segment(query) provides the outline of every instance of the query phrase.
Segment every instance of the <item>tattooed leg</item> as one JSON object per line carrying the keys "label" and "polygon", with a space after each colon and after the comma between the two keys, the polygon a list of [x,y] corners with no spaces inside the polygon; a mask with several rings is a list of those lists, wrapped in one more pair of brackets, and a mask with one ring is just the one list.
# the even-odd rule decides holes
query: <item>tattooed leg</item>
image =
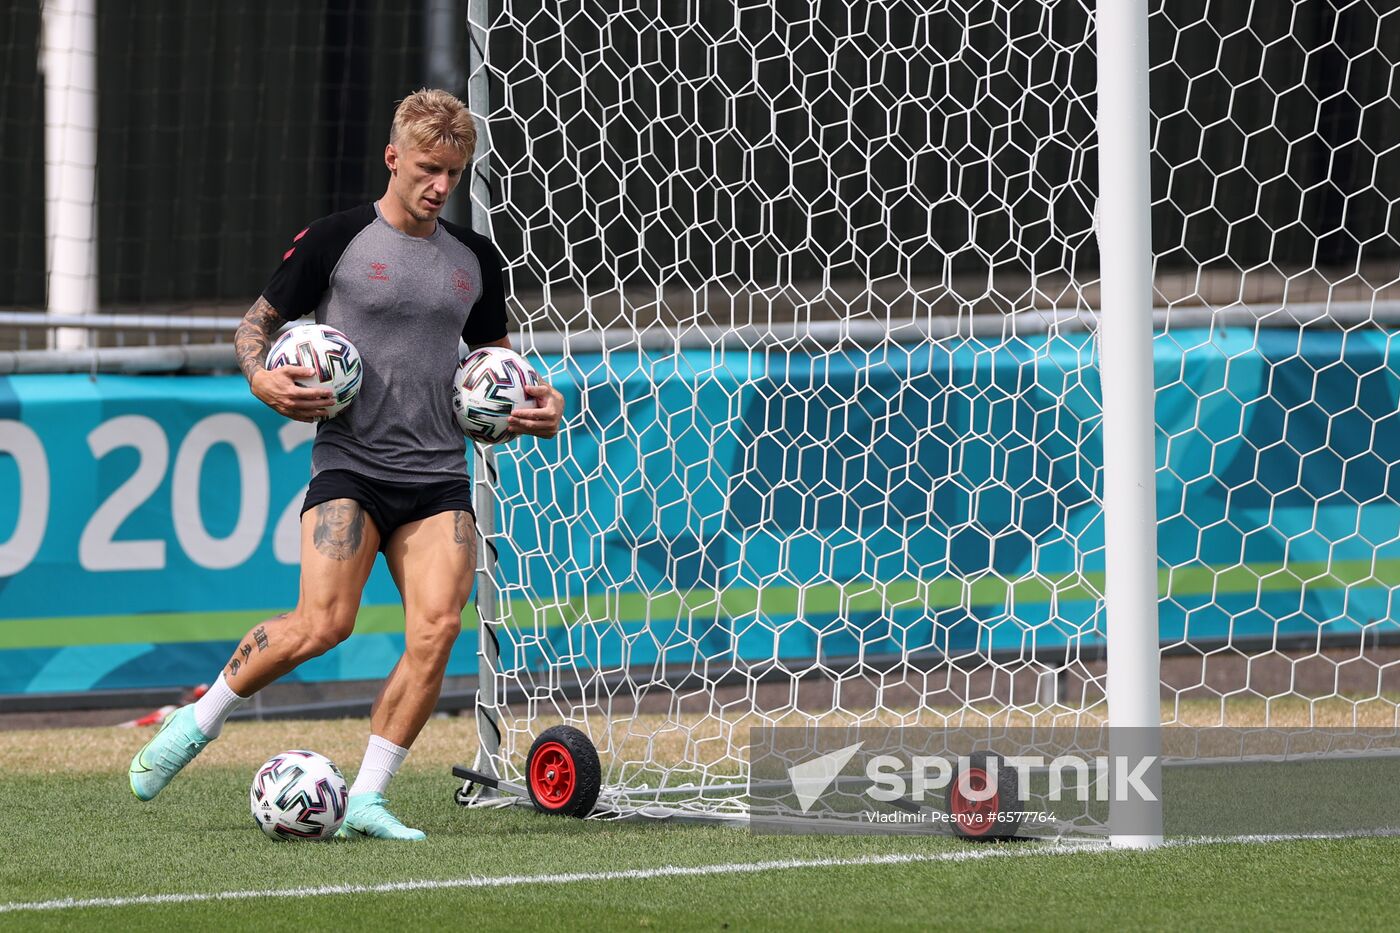
{"label": "tattooed leg", "polygon": [[365,527],[365,511],[356,501],[345,499],[322,503],[314,507],[315,525],[313,541],[317,551],[333,560],[340,561],[350,560],[362,547]]}
{"label": "tattooed leg", "polygon": [[235,651],[225,672],[226,678],[230,678],[237,674],[241,667],[247,663],[255,650],[262,651],[266,650],[269,644],[266,629],[266,623],[258,626],[246,635],[244,641]]}
{"label": "tattooed leg", "polygon": [[323,654],[345,639],[352,632],[362,590],[376,557],[379,541],[377,529],[357,503],[343,499],[321,504],[307,511],[302,518],[302,566],[300,599],[295,609],[254,626],[240,641],[224,670],[225,681],[238,695],[247,697],[310,658]]}
{"label": "tattooed leg", "polygon": [[454,541],[463,552],[465,571],[468,581],[468,591],[470,591],[470,580],[477,567],[478,547],[478,537],[475,523],[470,512],[454,512]]}
{"label": "tattooed leg", "polygon": [[453,521],[453,533],[454,543],[458,545],[471,548],[474,552],[477,540],[475,525],[471,513],[463,511],[456,511],[451,513]]}

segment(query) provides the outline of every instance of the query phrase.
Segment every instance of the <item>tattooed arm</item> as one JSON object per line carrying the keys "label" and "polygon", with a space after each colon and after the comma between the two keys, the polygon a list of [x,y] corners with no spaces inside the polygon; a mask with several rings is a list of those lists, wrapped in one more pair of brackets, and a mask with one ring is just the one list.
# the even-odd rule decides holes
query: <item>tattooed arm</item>
{"label": "tattooed arm", "polygon": [[235,357],[255,396],[280,414],[298,421],[313,422],[320,420],[320,411],[333,403],[333,392],[326,388],[309,388],[298,385],[294,380],[314,375],[315,371],[307,367],[285,366],[272,370],[265,369],[266,357],[274,336],[284,320],[265,298],[260,297],[245,315],[235,334]]}
{"label": "tattooed arm", "polygon": [[245,315],[235,333],[235,355],[240,368],[250,383],[256,373],[263,370],[267,353],[276,332],[283,324],[282,316],[261,296]]}

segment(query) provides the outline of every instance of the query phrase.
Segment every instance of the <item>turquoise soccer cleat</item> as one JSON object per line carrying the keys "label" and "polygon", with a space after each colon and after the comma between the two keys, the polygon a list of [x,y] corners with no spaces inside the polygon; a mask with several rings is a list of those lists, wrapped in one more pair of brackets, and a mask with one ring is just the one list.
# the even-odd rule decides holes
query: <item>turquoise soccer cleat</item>
{"label": "turquoise soccer cleat", "polygon": [[210,741],[195,724],[193,703],[183,707],[168,716],[158,732],[134,757],[129,770],[130,787],[134,795],[141,801],[151,801]]}
{"label": "turquoise soccer cleat", "polygon": [[349,799],[345,820],[337,833],[340,838],[360,838],[364,837],[404,841],[418,841],[426,839],[426,834],[419,830],[408,827],[388,811],[384,795],[375,792],[352,795]]}

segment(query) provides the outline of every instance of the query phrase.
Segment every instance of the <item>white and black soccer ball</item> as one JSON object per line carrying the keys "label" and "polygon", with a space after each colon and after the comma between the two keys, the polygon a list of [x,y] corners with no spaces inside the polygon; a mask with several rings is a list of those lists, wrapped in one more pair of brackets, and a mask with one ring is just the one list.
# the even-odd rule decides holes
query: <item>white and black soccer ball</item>
{"label": "white and black soccer ball", "polygon": [[322,413],[327,418],[334,417],[351,404],[360,389],[363,377],[363,367],[360,354],[347,336],[335,328],[319,324],[302,324],[288,329],[278,337],[269,350],[265,367],[272,369],[287,365],[303,366],[315,370],[316,375],[295,380],[300,385],[306,387],[330,386],[335,394],[335,402]]}
{"label": "white and black soccer ball", "polygon": [[250,790],[250,802],[253,819],[269,838],[283,840],[300,839],[318,841],[333,837],[344,821],[348,799],[347,785],[337,766],[324,756],[307,750],[289,750],[270,757],[255,773]]}
{"label": "white and black soccer ball", "polygon": [[458,423],[464,434],[481,444],[497,444],[514,438],[507,428],[508,417],[514,408],[536,406],[538,401],[525,393],[525,386],[542,384],[538,372],[518,353],[502,347],[484,347],[471,352],[461,361],[454,377],[452,389],[452,406]]}

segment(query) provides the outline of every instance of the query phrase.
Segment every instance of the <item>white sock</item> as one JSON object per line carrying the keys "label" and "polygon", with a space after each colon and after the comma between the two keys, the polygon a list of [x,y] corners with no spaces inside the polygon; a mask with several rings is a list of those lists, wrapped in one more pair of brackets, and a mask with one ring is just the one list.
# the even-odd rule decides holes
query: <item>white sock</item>
{"label": "white sock", "polygon": [[374,792],[384,794],[390,781],[399,769],[408,754],[409,749],[401,747],[377,735],[371,735],[361,767],[352,786],[349,791],[349,795]]}
{"label": "white sock", "polygon": [[195,722],[200,731],[210,740],[219,736],[226,718],[245,702],[247,698],[238,696],[228,685],[222,672],[205,694],[194,703]]}

